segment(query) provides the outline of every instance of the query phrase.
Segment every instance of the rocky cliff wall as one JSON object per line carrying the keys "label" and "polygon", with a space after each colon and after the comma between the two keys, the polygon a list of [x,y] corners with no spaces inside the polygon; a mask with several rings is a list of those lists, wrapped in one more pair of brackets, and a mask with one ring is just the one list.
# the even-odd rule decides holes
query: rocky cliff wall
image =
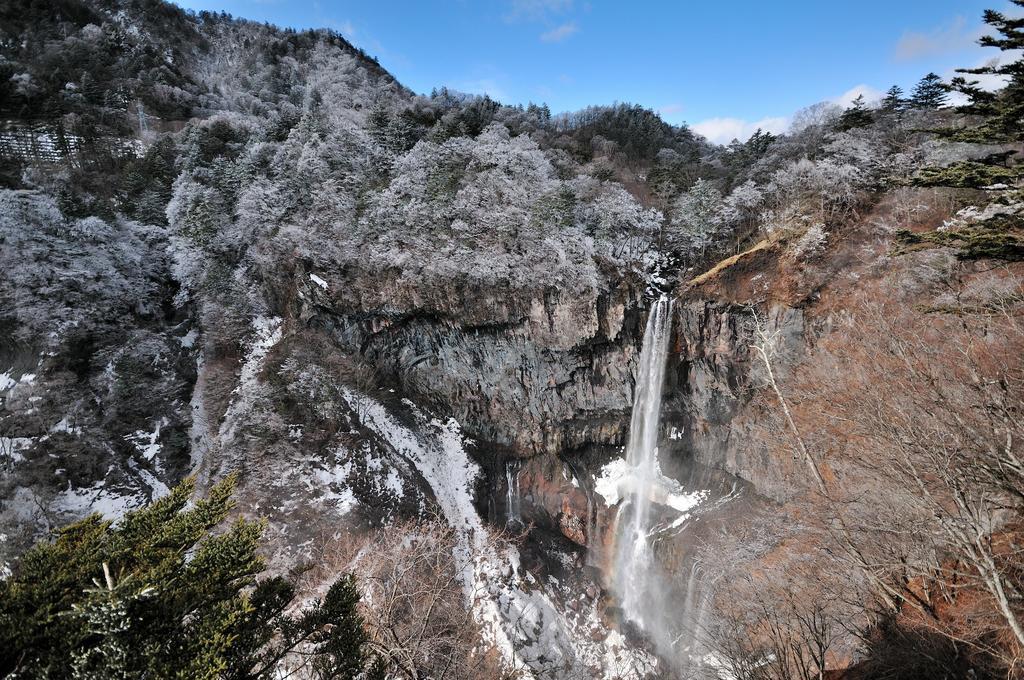
{"label": "rocky cliff wall", "polygon": [[474,436],[520,456],[548,454],[592,444],[622,444],[632,401],[633,375],[643,323],[643,302],[636,286],[625,282],[575,291],[484,289],[453,281],[411,288],[403,286],[400,277],[366,276],[377,285],[371,293],[343,281],[323,274],[324,286],[309,278],[298,291],[298,316],[332,337],[343,352],[360,355],[403,392],[455,417]]}
{"label": "rocky cliff wall", "polygon": [[[477,286],[466,280],[411,281],[399,271],[345,270],[336,272],[306,271],[299,266],[273,296],[305,325],[323,332],[347,355],[360,359],[378,372],[365,378],[368,383],[385,379],[403,393],[455,419],[497,457],[555,456],[589,447],[620,446],[626,443],[636,367],[649,302],[637,282],[614,280],[568,292],[551,289],[526,290]],[[684,295],[675,304],[663,419],[663,446],[668,458],[722,469],[746,479],[768,495],[780,497],[787,492],[748,433],[752,414],[745,409],[754,391],[764,385],[762,366],[750,356],[755,324],[750,308]],[[761,312],[766,330],[775,340],[777,366],[782,372],[802,354],[805,343],[803,311],[776,302]]]}

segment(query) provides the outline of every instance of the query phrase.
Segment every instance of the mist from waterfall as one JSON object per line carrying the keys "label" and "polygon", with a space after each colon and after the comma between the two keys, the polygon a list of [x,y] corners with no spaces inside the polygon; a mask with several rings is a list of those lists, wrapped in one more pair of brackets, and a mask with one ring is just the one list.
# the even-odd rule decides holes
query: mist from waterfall
{"label": "mist from waterfall", "polygon": [[629,487],[624,495],[628,499],[620,511],[630,510],[617,532],[614,556],[614,584],[625,616],[642,628],[645,622],[645,604],[651,584],[652,548],[650,540],[651,524],[651,502],[663,477],[658,462],[657,446],[663,385],[671,326],[672,302],[664,296],[655,303],[650,313],[644,334],[636,385],[626,456],[626,463],[630,471]]}

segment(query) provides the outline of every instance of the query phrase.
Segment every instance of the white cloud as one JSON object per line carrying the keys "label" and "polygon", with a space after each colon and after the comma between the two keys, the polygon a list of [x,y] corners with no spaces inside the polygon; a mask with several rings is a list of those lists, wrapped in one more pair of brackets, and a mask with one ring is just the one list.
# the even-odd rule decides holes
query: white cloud
{"label": "white cloud", "polygon": [[770,117],[751,122],[737,118],[723,117],[708,119],[697,123],[691,126],[694,131],[716,144],[726,144],[735,139],[746,141],[758,129],[775,134],[780,134],[786,131],[789,125],[789,117]]}
{"label": "white cloud", "polygon": [[[970,81],[977,81],[984,90],[994,91],[1000,89],[1008,83],[1008,76],[988,74],[959,74],[952,68],[942,74],[946,81],[960,75]],[[1024,56],[1024,52],[1017,50],[1004,51],[997,53],[993,50],[989,50],[986,57],[974,62],[970,68],[974,69],[984,67],[995,67],[1011,63],[1020,59]]]}
{"label": "white cloud", "polygon": [[[958,73],[953,69],[949,69],[942,74],[944,80],[948,81],[955,77],[960,76],[968,80],[977,82],[983,90],[994,91],[1004,88],[1009,80],[1009,76],[989,74],[964,74]],[[970,67],[974,69],[984,67],[995,67],[1016,61],[1024,57],[1024,52],[1017,50],[1010,50],[993,55],[991,51],[989,57],[977,61]],[[969,99],[961,93],[955,92],[949,94],[947,101],[950,106],[962,106],[969,103]]]}
{"label": "white cloud", "polygon": [[964,17],[958,16],[947,24],[925,32],[915,31],[906,31],[897,42],[894,51],[894,58],[898,61],[910,61],[938,55],[953,53],[971,47],[986,31],[980,27],[969,27]]}
{"label": "white cloud", "polygon": [[[713,143],[726,145],[734,139],[745,141],[759,129],[774,134],[788,133],[794,121],[794,115],[788,116],[768,117],[753,121],[732,117],[719,117],[704,120],[691,125],[692,129]],[[857,96],[863,95],[866,103],[871,104],[880,100],[884,96],[882,92],[866,84],[859,84],[836,97],[821,103],[826,106],[848,107]],[[668,107],[663,107],[659,112],[667,112]]]}
{"label": "white cloud", "polygon": [[552,43],[561,42],[567,39],[580,30],[575,22],[568,22],[559,26],[540,35],[541,42]]}
{"label": "white cloud", "polygon": [[869,105],[883,99],[884,93],[866,84],[859,84],[843,93],[842,95],[831,100],[832,103],[847,109],[858,96],[863,96],[865,103]]}

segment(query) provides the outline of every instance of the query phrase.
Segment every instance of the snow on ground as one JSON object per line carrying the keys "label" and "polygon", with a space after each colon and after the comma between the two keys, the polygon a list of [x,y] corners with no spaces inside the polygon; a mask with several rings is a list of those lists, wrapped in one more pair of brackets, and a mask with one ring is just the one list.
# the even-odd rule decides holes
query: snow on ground
{"label": "snow on ground", "polygon": [[230,442],[243,415],[251,411],[252,405],[257,396],[260,387],[258,377],[264,360],[269,352],[282,338],[282,320],[277,317],[257,316],[252,322],[254,334],[248,353],[242,365],[238,386],[234,389],[232,401],[228,408],[220,428],[220,442]]}
{"label": "snow on ground", "polygon": [[179,339],[181,346],[188,349],[193,347],[199,335],[198,330],[194,329],[190,329],[186,334]]}
{"label": "snow on ground", "polygon": [[0,373],[0,392],[3,392],[19,384],[32,384],[35,380],[37,374],[31,373],[25,373],[16,379],[12,376],[15,370],[12,366],[6,372]]}
{"label": "snow on ground", "polygon": [[118,519],[128,512],[146,505],[147,499],[141,493],[123,493],[107,487],[105,480],[99,480],[89,487],[79,488],[69,487],[55,496],[50,506],[55,511],[65,513],[73,517],[81,517],[91,513],[99,513],[109,519]]}
{"label": "snow on ground", "polygon": [[12,438],[4,437],[0,437],[0,462],[6,461],[10,463],[14,463],[21,462],[25,460],[24,456],[21,452],[30,448],[36,438],[28,437],[16,437]]}
{"label": "snow on ground", "polygon": [[[546,674],[554,669],[588,670],[598,677],[621,677],[621,668],[652,669],[657,661],[651,656],[603,634],[605,630],[596,601],[582,614],[570,618],[556,603],[554,585],[543,584],[520,567],[519,553],[513,546],[493,537],[475,509],[472,489],[480,471],[465,450],[459,422],[428,417],[409,400],[402,401],[417,422],[413,430],[401,423],[379,402],[343,387],[342,394],[351,407],[362,415],[363,423],[415,466],[431,488],[441,512],[459,536],[456,558],[461,567],[464,590],[488,642],[501,652],[509,666]],[[600,639],[613,639],[614,645],[605,644]]]}
{"label": "snow on ground", "polygon": [[129,460],[129,466],[150,489],[153,501],[167,495],[171,492],[168,486],[147,470],[141,467],[133,460]]}
{"label": "snow on ground", "polygon": [[322,278],[313,273],[309,273],[309,277],[311,281],[324,290],[328,290],[328,285],[326,281]]}
{"label": "snow on ground", "polygon": [[625,459],[615,458],[603,467],[600,475],[594,479],[594,491],[603,497],[607,506],[612,508],[623,498],[622,493],[625,489],[626,481],[632,478],[631,471]]}
{"label": "snow on ground", "polygon": [[352,469],[351,460],[341,464],[337,464],[330,468],[318,468],[312,472],[312,477],[322,488],[321,501],[330,502],[335,508],[339,514],[346,514],[356,507],[358,502],[353,492],[348,485],[348,479]]}
{"label": "snow on ground", "polygon": [[162,416],[155,424],[154,430],[151,432],[140,430],[125,436],[125,439],[134,445],[142,457],[149,461],[153,461],[155,457],[161,450],[162,446],[159,442],[161,429],[170,422]]}
{"label": "snow on ground", "polygon": [[[190,401],[191,423],[189,433],[190,447],[189,449],[192,474],[205,472],[204,464],[207,460],[210,447],[210,430],[203,397],[206,379],[203,354],[199,352],[196,361],[196,380]],[[206,481],[200,473],[199,481],[202,489]]]}
{"label": "snow on ground", "polygon": [[396,498],[402,498],[404,495],[404,489],[401,477],[396,469],[392,468],[389,472],[384,484],[387,489],[393,493]]}
{"label": "snow on ground", "polygon": [[[0,561],[0,579],[8,579],[13,573],[9,562],[5,561]],[[0,546],[8,541],[8,535],[5,533],[0,533]]]}
{"label": "snow on ground", "polygon": [[[686,493],[679,482],[663,474],[656,458],[655,479],[651,485],[650,494],[651,502],[672,508],[678,512],[685,513],[694,508],[708,498],[709,490],[700,490]],[[633,492],[636,484],[634,472],[625,459],[617,458],[605,465],[601,472],[594,482],[594,490],[603,497],[607,506],[611,508]]]}
{"label": "snow on ground", "polygon": [[65,433],[77,436],[82,433],[82,428],[77,426],[72,425],[69,419],[69,416],[65,415],[62,419],[50,428],[50,433]]}

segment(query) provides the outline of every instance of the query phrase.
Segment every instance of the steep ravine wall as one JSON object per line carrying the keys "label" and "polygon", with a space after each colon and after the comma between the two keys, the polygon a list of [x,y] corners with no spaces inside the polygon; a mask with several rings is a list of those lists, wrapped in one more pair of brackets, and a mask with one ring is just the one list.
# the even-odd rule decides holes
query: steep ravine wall
{"label": "steep ravine wall", "polygon": [[[749,406],[754,395],[766,386],[764,366],[750,346],[755,340],[755,318],[750,308],[702,299],[677,301],[673,341],[667,372],[662,417],[664,436],[662,447],[669,459],[691,460],[701,465],[726,471],[751,483],[760,494],[774,498],[784,498],[788,489],[751,426],[759,412]],[[783,377],[803,354],[806,343],[805,317],[801,309],[775,304],[759,311],[766,336],[773,340],[773,370]]]}
{"label": "steep ravine wall", "polygon": [[621,444],[624,440],[632,398],[632,382],[644,312],[637,288],[624,282],[603,290],[585,289],[574,295],[549,289],[533,290],[469,289],[453,284],[449,290],[418,291],[413,296],[394,282],[378,279],[378,291],[393,291],[374,300],[366,296],[331,295],[332,288],[314,284],[299,291],[299,317],[329,335],[343,351],[360,356],[410,396],[455,417],[474,436],[518,457],[555,453],[592,444]]}
{"label": "steep ravine wall", "polygon": [[[520,290],[482,286],[456,280],[408,285],[399,272],[349,273],[344,278],[298,271],[292,313],[329,336],[345,353],[356,355],[396,384],[401,392],[457,419],[472,436],[498,457],[562,456],[585,449],[624,445],[626,439],[634,386],[633,380],[648,304],[638,286],[625,280],[569,293],[552,289]],[[749,429],[748,402],[755,389],[763,385],[762,369],[748,348],[754,334],[754,320],[749,308],[704,299],[683,297],[676,302],[663,413],[665,458],[721,469],[751,482],[760,493],[778,498],[786,494]],[[805,343],[803,311],[776,304],[762,311],[769,333],[777,338],[779,371],[801,354]],[[580,499],[570,499],[570,506],[582,507]]]}

